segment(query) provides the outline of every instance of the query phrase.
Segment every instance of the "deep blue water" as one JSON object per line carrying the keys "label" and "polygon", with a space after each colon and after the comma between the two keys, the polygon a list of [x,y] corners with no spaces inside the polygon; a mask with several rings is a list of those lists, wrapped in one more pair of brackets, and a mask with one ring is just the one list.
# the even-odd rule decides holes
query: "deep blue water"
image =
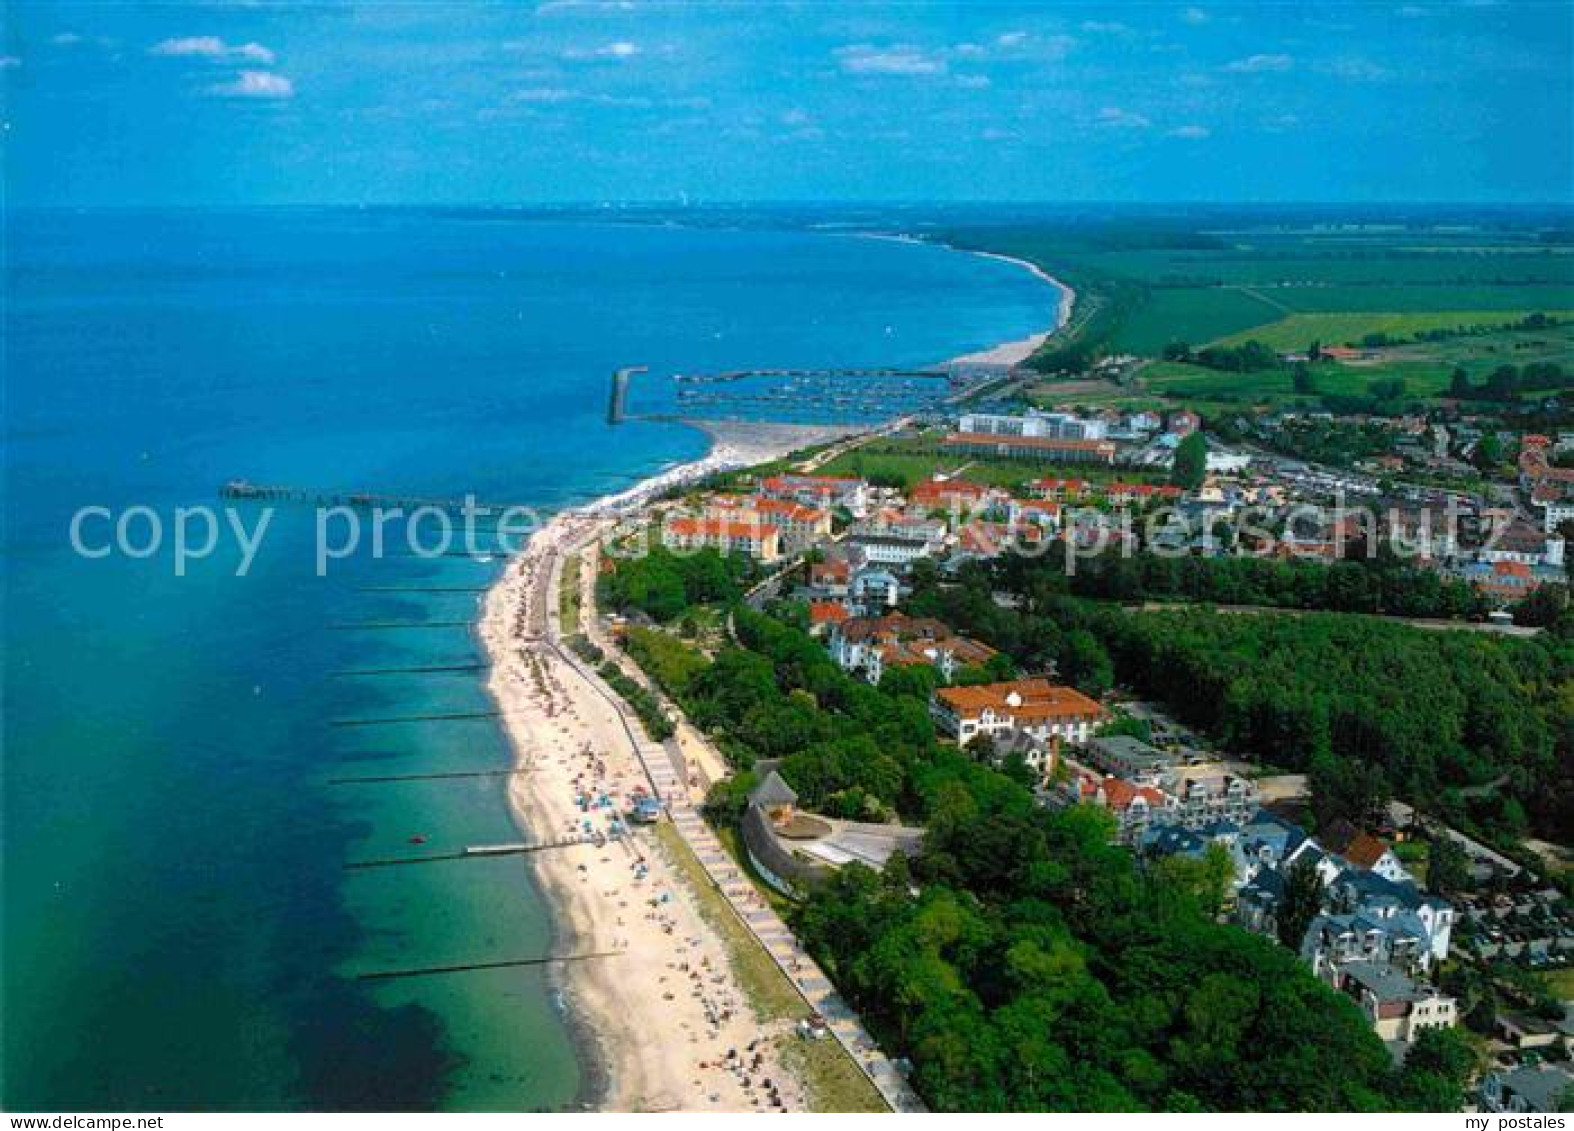
{"label": "deep blue water", "polygon": [[477,654],[468,629],[355,631],[335,623],[472,619],[474,595],[368,593],[367,585],[481,586],[497,566],[460,559],[356,558],[315,576],[310,512],[282,508],[246,578],[230,545],[176,578],[171,557],[83,559],[70,551],[66,531],[78,507],[149,505],[168,527],[177,508],[213,503],[228,478],[562,505],[612,490],[704,449],[701,436],[680,426],[603,424],[608,371],[626,363],[669,369],[929,362],[1042,328],[1057,296],[1013,266],[930,248],[807,233],[553,224],[418,212],[12,213],[6,218],[5,337],[3,1105],[15,1109],[557,1108],[575,1102],[584,1074],[541,974],[519,969],[382,983],[356,982],[359,971],[540,955],[549,946],[551,921],[520,858],[346,872],[346,861],[403,853],[417,834],[430,852],[516,837],[497,780],[335,785],[334,778],[504,766],[508,750],[490,720],[335,729],[332,719],[487,708],[474,674],[341,678],[342,668],[466,662]]}

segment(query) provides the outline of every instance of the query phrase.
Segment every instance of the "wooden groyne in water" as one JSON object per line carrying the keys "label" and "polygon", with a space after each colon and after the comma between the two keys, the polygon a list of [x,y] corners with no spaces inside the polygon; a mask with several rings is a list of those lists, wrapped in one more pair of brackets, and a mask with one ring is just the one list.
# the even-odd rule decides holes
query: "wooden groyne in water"
{"label": "wooden groyne in water", "polygon": [[334,727],[360,727],[377,725],[441,721],[455,721],[496,718],[502,713],[495,709],[491,710],[460,712],[430,713],[357,719],[342,719],[332,720],[330,725]]}
{"label": "wooden groyne in water", "polygon": [[475,623],[471,620],[448,620],[442,621],[407,622],[354,622],[330,624],[327,628],[337,631],[420,629],[453,628],[458,627],[470,628]]}
{"label": "wooden groyne in water", "polygon": [[491,667],[490,663],[482,662],[468,662],[452,664],[424,665],[401,667],[357,669],[343,669],[329,673],[334,678],[351,677],[368,677],[411,674],[464,673],[483,671]]}
{"label": "wooden groyne in water", "polygon": [[534,772],[531,767],[516,767],[516,768],[473,771],[463,771],[348,777],[329,779],[328,784],[333,785],[387,783],[506,777]]}
{"label": "wooden groyne in water", "polygon": [[609,950],[518,959],[362,973],[356,976],[361,981],[386,980],[474,971],[539,966],[621,956],[625,952],[621,950]]}
{"label": "wooden groyne in water", "polygon": [[313,506],[412,511],[461,511],[467,508],[477,511],[495,512],[512,510],[523,511],[531,509],[521,504],[486,501],[469,496],[460,498],[401,495],[349,489],[253,483],[243,478],[231,479],[221,487],[219,493],[222,498],[240,501],[293,503]]}
{"label": "wooden groyne in water", "polygon": [[477,594],[486,592],[486,587],[476,586],[429,586],[407,585],[383,585],[381,586],[359,586],[356,591],[367,593],[386,593],[405,594],[436,593],[445,594],[460,593]]}

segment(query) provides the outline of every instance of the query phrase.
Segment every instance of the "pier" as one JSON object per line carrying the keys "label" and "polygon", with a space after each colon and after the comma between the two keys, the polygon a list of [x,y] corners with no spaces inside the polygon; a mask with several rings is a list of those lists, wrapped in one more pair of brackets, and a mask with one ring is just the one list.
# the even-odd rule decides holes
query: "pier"
{"label": "pier", "polygon": [[630,366],[617,369],[612,375],[606,422],[610,425],[621,424],[626,417],[626,405],[629,382],[633,376],[648,371],[644,366]]}

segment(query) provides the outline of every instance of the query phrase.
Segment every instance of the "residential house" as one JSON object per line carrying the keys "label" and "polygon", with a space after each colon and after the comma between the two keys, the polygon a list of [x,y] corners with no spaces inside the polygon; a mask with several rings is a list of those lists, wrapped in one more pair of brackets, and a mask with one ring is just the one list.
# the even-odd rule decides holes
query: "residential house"
{"label": "residential house", "polygon": [[866,615],[874,611],[893,608],[899,603],[902,590],[898,577],[889,570],[878,566],[869,565],[860,567],[854,571],[849,586],[848,596],[856,608]]}
{"label": "residential house", "polygon": [[761,495],[756,497],[718,496],[707,502],[705,517],[763,524],[778,530],[783,551],[796,554],[829,537],[832,529],[830,510],[806,506],[798,502]]}
{"label": "residential house", "polygon": [[852,618],[838,625],[830,633],[829,648],[832,657],[843,670],[863,676],[870,683],[878,684],[885,671],[894,666],[912,665],[933,667],[944,681],[951,682],[962,668],[985,663],[996,655],[996,651],[987,645],[956,634],[945,623],[929,618],[910,618],[898,611],[883,616]]}
{"label": "residential house", "polygon": [[1322,847],[1354,868],[1375,873],[1385,879],[1395,883],[1413,882],[1413,878],[1400,861],[1386,841],[1365,832],[1347,820],[1337,820],[1319,834],[1318,841]]}
{"label": "residential house", "polygon": [[1566,1065],[1539,1063],[1490,1072],[1482,1079],[1478,1093],[1481,1110],[1496,1113],[1523,1114],[1553,1114],[1565,1111],[1574,1095],[1574,1075]]}
{"label": "residential house", "polygon": [[1115,776],[1102,776],[1079,767],[1061,791],[1064,799],[1073,803],[1090,804],[1106,809],[1115,820],[1117,843],[1136,845],[1143,843],[1153,829],[1175,824],[1169,815],[1175,804],[1174,798],[1158,788],[1134,783]]}
{"label": "residential house", "polygon": [[994,494],[996,489],[961,478],[936,477],[919,483],[910,490],[909,497],[912,505],[925,511],[941,511],[967,513]]}
{"label": "residential house", "polygon": [[838,626],[851,618],[852,614],[846,605],[837,600],[812,600],[808,607],[811,635],[821,636],[831,632]]}
{"label": "residential house", "polygon": [[1564,562],[1564,540],[1555,534],[1550,534],[1524,521],[1514,521],[1499,529],[1477,553],[1478,560],[1488,562],[1517,562],[1529,565],[1547,565],[1561,567]]}
{"label": "residential house", "polygon": [[834,556],[828,554],[821,560],[811,563],[809,570],[809,586],[827,597],[834,598],[847,597],[852,571],[852,565],[846,557],[838,555]]}
{"label": "residential house", "polygon": [[1179,760],[1176,756],[1165,753],[1135,737],[1124,735],[1106,735],[1092,738],[1084,744],[1084,755],[1091,764],[1104,772],[1145,785],[1157,785],[1178,766]]}
{"label": "residential house", "polygon": [[1556,580],[1556,574],[1548,575],[1544,567],[1540,570],[1523,562],[1514,561],[1478,562],[1465,563],[1452,568],[1449,572],[1467,582],[1488,600],[1500,607],[1507,607],[1521,602],[1548,580]]}
{"label": "residential house", "polygon": [[1026,492],[1034,498],[1058,502],[1063,501],[1074,501],[1083,497],[1089,486],[1088,481],[1077,478],[1045,477],[1033,480],[1026,485]]}
{"label": "residential house", "polygon": [[1428,984],[1417,981],[1391,966],[1356,960],[1338,967],[1329,979],[1334,988],[1354,999],[1379,1037],[1386,1042],[1410,1045],[1427,1029],[1453,1027],[1458,1021],[1457,1002]]}
{"label": "residential house", "polygon": [[796,502],[804,506],[822,509],[841,507],[858,517],[866,510],[869,486],[865,480],[851,477],[784,474],[766,478],[759,486],[759,493],[768,497]]}
{"label": "residential house", "polygon": [[681,552],[712,548],[724,553],[740,553],[763,562],[773,562],[781,556],[780,536],[777,530],[763,523],[717,518],[699,518],[679,516],[668,519],[662,530],[662,542],[667,549]]}
{"label": "residential house", "polygon": [[1016,728],[1046,742],[1052,739],[1076,745],[1084,744],[1109,713],[1099,703],[1074,689],[1050,683],[1047,679],[1035,678],[967,687],[947,687],[936,690],[930,708],[940,730],[964,745],[980,734],[993,736]]}

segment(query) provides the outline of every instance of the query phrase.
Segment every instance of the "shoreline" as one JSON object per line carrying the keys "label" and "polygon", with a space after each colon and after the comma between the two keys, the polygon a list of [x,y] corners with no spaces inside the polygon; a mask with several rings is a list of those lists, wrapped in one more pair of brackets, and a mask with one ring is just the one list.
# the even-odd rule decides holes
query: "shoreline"
{"label": "shoreline", "polygon": [[[582,1064],[576,1107],[600,1110],[772,1110],[755,1080],[773,1079],[781,1106],[792,1111],[808,1107],[803,1084],[777,1053],[778,1041],[799,1039],[755,1019],[720,938],[704,919],[676,868],[637,831],[632,838],[532,855],[528,866],[551,919],[555,953],[610,952],[607,958],[551,966],[547,981]],[[512,778],[506,791],[510,814],[529,840],[550,840],[593,827],[610,813],[580,804],[587,792],[619,802],[648,781],[633,755],[615,711],[558,650],[558,582],[565,557],[594,553],[603,524],[636,512],[661,494],[723,471],[758,464],[849,433],[847,427],[684,421],[711,437],[708,453],[643,478],[630,487],[555,514],[507,564],[483,597],[476,635],[492,666],[486,683],[517,768],[531,771]],[[760,1063],[747,1074],[723,1062],[728,1049],[749,1049]],[[665,1033],[661,1041],[644,1040],[642,1033]],[[594,580],[581,570],[581,586]]]}
{"label": "shoreline", "polygon": [[[614,761],[614,740],[600,761],[590,754],[572,754],[566,744],[602,733],[618,737],[596,694],[581,684],[568,694],[578,676],[555,650],[560,557],[607,520],[632,515],[668,492],[725,472],[781,459],[792,452],[890,426],[890,421],[840,426],[678,419],[671,422],[702,431],[710,441],[701,457],[673,464],[622,489],[557,513],[512,556],[483,596],[476,635],[493,668],[485,686],[498,711],[515,767],[532,771],[512,777],[506,795],[511,816],[528,838],[550,839],[578,826],[573,796],[581,787],[572,766],[589,756],[595,766]],[[579,1057],[582,1077],[575,1106],[595,1110],[716,1110],[723,1092],[692,1089],[702,1083],[687,1066],[673,1061],[674,998],[659,960],[676,946],[675,922],[656,935],[589,895],[583,849],[533,855],[528,862],[539,894],[545,900],[556,954],[597,947],[621,948],[616,958],[551,966],[547,981]],[[661,874],[658,853],[649,854],[650,876],[669,884],[684,915],[685,944],[675,954],[702,951],[727,973],[712,975],[718,998],[749,1015],[734,974],[728,970],[724,950],[684,896],[682,882]],[[1019,265],[1059,291],[1055,326],[1024,339],[957,356],[944,363],[1018,365],[1067,322],[1076,293],[1033,263],[992,252],[967,252]],[[753,1046],[746,1034],[764,1035],[749,1016],[740,1030],[719,1038],[710,1031],[711,1056],[696,1063],[718,1069],[724,1047]],[[803,1083],[784,1064],[773,1065],[787,1107],[806,1108]],[[597,887],[628,879],[606,854],[625,850],[621,844],[594,849],[602,856],[594,872]],[[732,1088],[722,1110],[758,1110],[757,1100]],[[643,777],[631,757],[621,759],[619,782]],[[613,965],[639,959],[643,978]],[[651,1043],[644,1032],[667,1032],[669,1040]],[[557,755],[557,765],[543,765],[546,754]],[[905,236],[868,236],[926,243]]]}
{"label": "shoreline", "polygon": [[901,233],[868,231],[856,233],[857,237],[938,248],[1015,265],[1056,290],[1058,295],[1053,326],[1023,338],[999,343],[991,347],[950,358],[941,364],[950,365],[962,364],[1015,366],[1023,362],[1070,322],[1076,299],[1076,292],[1072,287],[1029,260],[1003,253],[961,247],[951,244]]}

